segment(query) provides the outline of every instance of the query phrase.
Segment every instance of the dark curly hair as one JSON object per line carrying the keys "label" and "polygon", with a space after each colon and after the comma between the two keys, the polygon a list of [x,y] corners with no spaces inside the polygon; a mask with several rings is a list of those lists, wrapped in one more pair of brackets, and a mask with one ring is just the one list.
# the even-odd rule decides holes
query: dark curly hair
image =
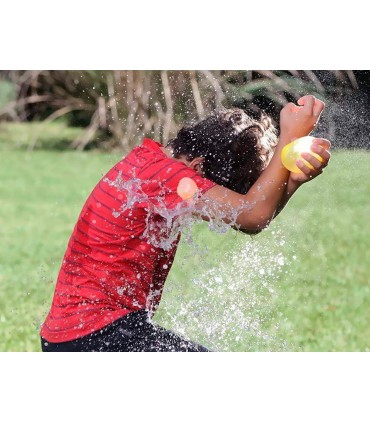
{"label": "dark curly hair", "polygon": [[218,184],[240,193],[245,194],[257,179],[270,161],[277,142],[276,131],[269,117],[261,112],[256,116],[251,116],[241,109],[234,108],[220,110],[209,117],[197,123],[190,125],[185,125],[178,133],[176,137],[168,142],[167,146],[172,148],[175,159],[184,156],[189,161],[197,157],[204,157],[203,167],[204,176]]}

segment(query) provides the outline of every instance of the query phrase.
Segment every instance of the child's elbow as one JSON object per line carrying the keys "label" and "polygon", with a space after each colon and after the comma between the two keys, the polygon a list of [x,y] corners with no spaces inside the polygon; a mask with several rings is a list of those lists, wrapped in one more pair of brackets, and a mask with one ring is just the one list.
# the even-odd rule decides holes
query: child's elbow
{"label": "child's elbow", "polygon": [[257,235],[269,226],[270,220],[266,221],[262,221],[253,223],[254,224],[239,225],[238,229],[239,231],[249,235]]}
{"label": "child's elbow", "polygon": [[263,231],[266,228],[258,228],[254,230],[249,230],[248,232],[244,232],[250,235],[256,235]]}
{"label": "child's elbow", "polygon": [[254,236],[258,234],[263,230],[254,230],[246,229],[242,228],[234,227],[235,231],[236,229],[237,231],[247,235]]}
{"label": "child's elbow", "polygon": [[239,231],[245,234],[250,235],[256,235],[263,231],[264,228],[258,228],[254,229],[246,228],[239,228]]}

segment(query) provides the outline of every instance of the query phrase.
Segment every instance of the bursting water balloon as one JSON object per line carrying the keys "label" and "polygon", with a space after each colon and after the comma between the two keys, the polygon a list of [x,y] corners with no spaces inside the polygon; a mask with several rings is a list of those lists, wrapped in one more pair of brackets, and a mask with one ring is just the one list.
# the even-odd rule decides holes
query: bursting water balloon
{"label": "bursting water balloon", "polygon": [[192,198],[195,194],[197,192],[198,188],[196,184],[192,179],[188,177],[183,177],[180,181],[177,188],[177,192],[180,197],[184,200],[188,200]]}
{"label": "bursting water balloon", "polygon": [[312,169],[314,167],[308,162],[302,158],[301,154],[306,152],[310,154],[315,157],[322,162],[323,160],[319,155],[312,152],[311,147],[312,143],[315,138],[311,136],[305,136],[294,141],[288,144],[282,149],[281,156],[282,162],[285,168],[292,172],[297,173],[302,173],[301,168],[300,170],[296,164],[296,160],[302,160],[305,165]]}

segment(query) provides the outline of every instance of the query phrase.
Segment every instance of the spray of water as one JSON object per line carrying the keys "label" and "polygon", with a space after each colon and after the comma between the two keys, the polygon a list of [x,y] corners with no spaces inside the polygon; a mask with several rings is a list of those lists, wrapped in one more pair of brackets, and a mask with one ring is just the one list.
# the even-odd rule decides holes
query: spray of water
{"label": "spray of water", "polygon": [[326,101],[327,106],[318,126],[313,135],[330,139],[334,149],[350,148],[351,149],[370,149],[370,115],[369,111],[370,97],[370,90],[357,90],[339,95]]}
{"label": "spray of water", "polygon": [[[201,255],[202,265],[191,278],[191,289],[186,297],[182,292],[181,282],[171,279],[165,287],[161,308],[161,321],[166,326],[191,339],[197,340],[215,351],[252,350],[284,350],[286,345],[279,331],[279,327],[284,318],[277,308],[277,299],[279,292],[279,282],[281,277],[286,275],[290,259],[288,259],[284,251],[285,241],[280,231],[275,231],[268,237],[268,242],[240,236],[236,246],[228,250],[217,264],[207,264],[206,255],[190,245],[185,246],[190,253]],[[180,309],[175,308],[180,304]]]}

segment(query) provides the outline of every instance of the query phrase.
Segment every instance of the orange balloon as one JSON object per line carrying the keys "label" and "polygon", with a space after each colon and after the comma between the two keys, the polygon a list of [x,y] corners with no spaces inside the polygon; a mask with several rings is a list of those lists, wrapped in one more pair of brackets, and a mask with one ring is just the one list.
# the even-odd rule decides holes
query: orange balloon
{"label": "orange balloon", "polygon": [[198,188],[194,180],[188,177],[183,177],[180,181],[177,188],[177,192],[180,197],[184,200],[187,200],[192,198],[198,190]]}

